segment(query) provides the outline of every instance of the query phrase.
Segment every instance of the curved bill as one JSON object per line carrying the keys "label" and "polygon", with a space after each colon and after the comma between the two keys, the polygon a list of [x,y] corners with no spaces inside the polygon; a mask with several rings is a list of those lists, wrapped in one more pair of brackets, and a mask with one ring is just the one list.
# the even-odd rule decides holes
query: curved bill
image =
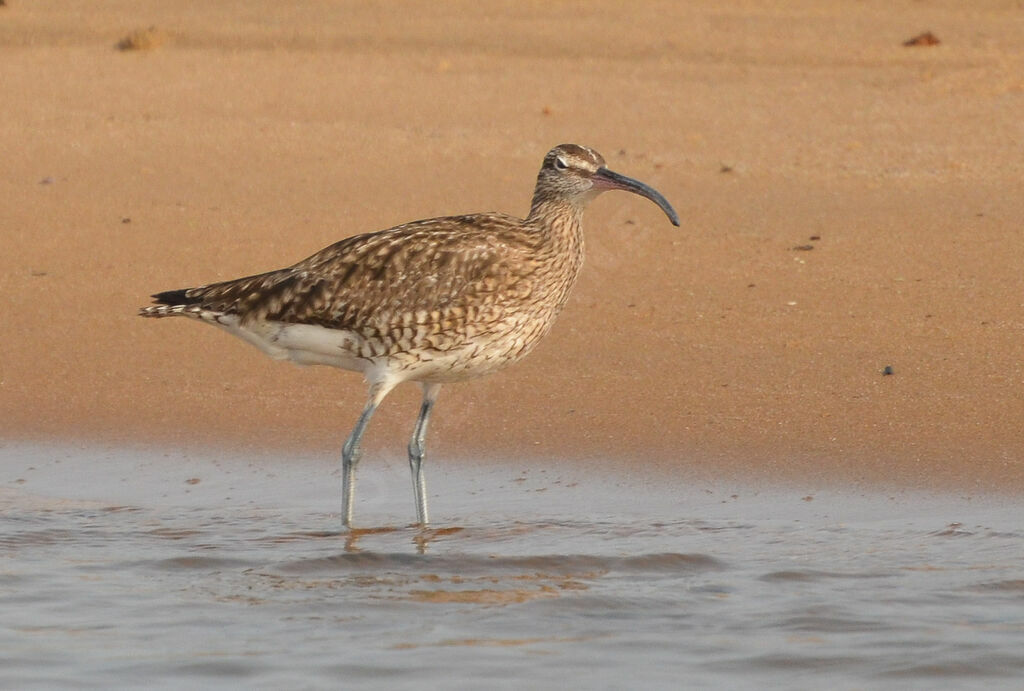
{"label": "curved bill", "polygon": [[672,224],[676,226],[680,225],[678,215],[664,196],[651,187],[639,181],[620,174],[601,166],[591,178],[595,188],[600,189],[615,189],[629,191],[647,198],[655,203],[665,212]]}

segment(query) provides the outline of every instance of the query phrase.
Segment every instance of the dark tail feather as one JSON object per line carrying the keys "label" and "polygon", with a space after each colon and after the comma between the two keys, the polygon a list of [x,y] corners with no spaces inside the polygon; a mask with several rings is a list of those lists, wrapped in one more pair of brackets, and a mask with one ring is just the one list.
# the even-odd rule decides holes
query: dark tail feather
{"label": "dark tail feather", "polygon": [[200,302],[200,298],[195,296],[189,297],[187,294],[189,289],[177,289],[158,293],[151,296],[154,300],[154,304],[159,304],[173,306],[181,306],[193,304]]}

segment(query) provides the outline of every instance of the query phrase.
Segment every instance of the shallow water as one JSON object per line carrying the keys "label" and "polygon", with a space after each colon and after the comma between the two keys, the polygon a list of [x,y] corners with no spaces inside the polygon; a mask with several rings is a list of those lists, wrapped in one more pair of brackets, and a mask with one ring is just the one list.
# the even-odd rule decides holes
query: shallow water
{"label": "shallow water", "polygon": [[411,489],[404,463],[367,458],[360,469],[356,521],[385,528],[348,532],[337,531],[338,473],[330,459],[246,460],[215,455],[0,444],[0,684],[3,688],[407,688],[831,688],[1024,688],[1024,520],[1016,500],[899,493],[889,495],[779,488],[766,491],[728,485],[687,487],[663,480],[588,476],[577,467],[522,462],[504,467],[432,464],[427,472],[435,527],[425,532],[404,525],[413,515]]}

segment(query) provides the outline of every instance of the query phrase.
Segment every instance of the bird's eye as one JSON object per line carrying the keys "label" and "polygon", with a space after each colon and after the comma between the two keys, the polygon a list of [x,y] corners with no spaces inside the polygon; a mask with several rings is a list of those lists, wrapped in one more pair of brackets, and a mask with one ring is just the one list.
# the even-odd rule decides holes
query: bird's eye
{"label": "bird's eye", "polygon": [[554,167],[558,170],[564,170],[568,168],[568,165],[564,159],[560,157],[556,157],[554,163]]}

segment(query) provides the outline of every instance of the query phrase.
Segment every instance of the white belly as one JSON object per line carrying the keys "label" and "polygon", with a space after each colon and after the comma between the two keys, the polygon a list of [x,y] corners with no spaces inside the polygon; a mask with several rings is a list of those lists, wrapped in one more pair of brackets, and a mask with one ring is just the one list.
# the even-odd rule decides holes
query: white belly
{"label": "white belly", "polygon": [[370,360],[358,356],[362,339],[357,335],[347,331],[331,329],[316,325],[275,322],[253,322],[242,324],[236,315],[219,315],[213,322],[231,334],[250,343],[272,358],[291,361],[301,365],[323,364],[353,371],[365,372],[374,365]]}
{"label": "white belly", "polygon": [[272,358],[290,361],[300,365],[324,365],[362,373],[371,382],[385,379],[396,382],[409,380],[434,383],[457,382],[491,373],[521,358],[530,350],[538,335],[527,329],[481,335],[454,346],[439,349],[420,344],[405,348],[385,348],[379,343],[370,343],[359,333],[314,325],[277,322],[243,322],[236,316],[206,312],[198,317],[250,343]]}

